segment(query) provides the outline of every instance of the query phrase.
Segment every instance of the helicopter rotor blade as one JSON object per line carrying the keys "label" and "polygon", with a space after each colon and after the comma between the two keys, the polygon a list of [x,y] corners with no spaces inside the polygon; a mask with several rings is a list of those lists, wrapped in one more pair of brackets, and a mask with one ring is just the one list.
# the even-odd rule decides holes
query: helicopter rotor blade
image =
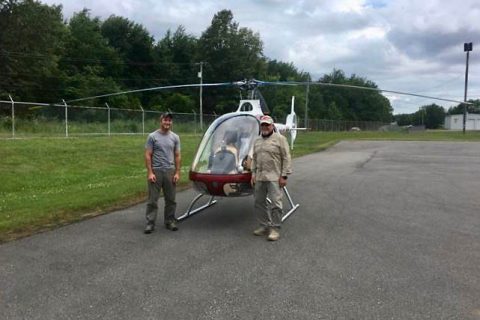
{"label": "helicopter rotor blade", "polygon": [[330,87],[349,88],[362,90],[366,90],[380,92],[392,93],[396,94],[412,96],[437,100],[462,104],[472,105],[472,103],[463,101],[456,100],[430,96],[413,93],[400,91],[382,89],[380,88],[376,88],[352,85],[321,82],[311,82],[307,81],[303,82],[299,81],[283,81],[273,82],[263,81],[259,81],[261,85],[284,86],[297,86],[314,85]]}
{"label": "helicopter rotor blade", "polygon": [[412,96],[462,104],[472,105],[472,103],[463,101],[430,96],[407,92],[360,86],[322,82],[302,81],[265,81],[254,79],[244,80],[231,82],[215,83],[208,83],[198,84],[200,83],[177,85],[163,86],[125,91],[99,95],[75,99],[66,101],[66,103],[76,102],[108,97],[126,94],[162,90],[182,88],[209,87],[226,87],[230,86],[237,87],[244,90],[253,90],[261,86],[298,86],[315,85],[329,87],[347,88],[380,92],[392,93],[396,94]]}
{"label": "helicopter rotor blade", "polygon": [[175,85],[155,87],[118,92],[107,94],[100,95],[87,97],[66,101],[66,103],[76,102],[96,99],[101,98],[114,96],[126,94],[153,91],[182,88],[208,87],[232,86],[236,86],[239,85],[238,82],[226,82],[224,83],[213,83],[193,84]]}

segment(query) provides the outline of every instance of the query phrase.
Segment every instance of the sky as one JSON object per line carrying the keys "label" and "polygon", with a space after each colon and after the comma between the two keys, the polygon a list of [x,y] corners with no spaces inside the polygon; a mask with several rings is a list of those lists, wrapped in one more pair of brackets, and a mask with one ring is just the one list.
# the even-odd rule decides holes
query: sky
{"label": "sky", "polygon": [[[92,16],[105,20],[111,15],[121,16],[144,26],[154,37],[156,41],[160,40],[168,29],[175,31],[179,25],[183,25],[188,33],[198,37],[209,27],[214,14],[223,9],[231,10],[239,27],[246,27],[259,34],[263,42],[265,57],[293,63],[299,71],[309,72],[315,81],[335,68],[343,70],[347,76],[354,74],[374,82],[382,89],[464,101],[466,57],[463,46],[464,42],[473,42],[473,50],[469,55],[468,90],[467,99],[480,99],[480,0],[451,1],[447,0],[339,0],[332,1],[314,0],[226,0],[222,1],[196,0],[41,0],[42,4],[62,4],[64,19],[69,19],[73,13],[88,7]],[[395,114],[416,112],[420,106],[435,103],[446,108],[457,104],[390,93],[384,93],[390,100]]]}

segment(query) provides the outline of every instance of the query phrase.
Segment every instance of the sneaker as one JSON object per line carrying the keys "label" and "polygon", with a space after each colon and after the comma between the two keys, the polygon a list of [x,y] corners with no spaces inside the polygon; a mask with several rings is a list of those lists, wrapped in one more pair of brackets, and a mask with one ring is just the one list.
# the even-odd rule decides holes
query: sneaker
{"label": "sneaker", "polygon": [[154,224],[150,223],[147,223],[146,228],[145,226],[144,232],[145,234],[149,234],[153,232],[154,230]]}
{"label": "sneaker", "polygon": [[262,226],[258,228],[253,231],[253,234],[257,236],[264,236],[268,234],[268,228],[263,226]]}
{"label": "sneaker", "polygon": [[270,241],[275,241],[279,239],[280,235],[278,231],[276,229],[272,228],[271,228],[267,239]]}
{"label": "sneaker", "polygon": [[165,224],[166,229],[173,231],[177,231],[178,229],[178,227],[176,225],[174,221],[172,221]]}

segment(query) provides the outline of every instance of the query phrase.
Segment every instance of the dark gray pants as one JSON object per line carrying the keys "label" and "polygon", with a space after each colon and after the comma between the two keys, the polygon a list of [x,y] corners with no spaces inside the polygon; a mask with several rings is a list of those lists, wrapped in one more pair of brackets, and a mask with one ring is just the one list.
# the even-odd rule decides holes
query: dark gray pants
{"label": "dark gray pants", "polygon": [[175,217],[176,203],[175,199],[176,195],[176,186],[172,181],[175,170],[164,170],[154,169],[154,173],[156,177],[156,183],[148,182],[148,196],[146,212],[146,217],[147,223],[151,223],[155,224],[158,210],[158,199],[159,199],[161,190],[163,190],[165,204],[164,209],[164,222],[165,224],[169,222],[174,221]]}
{"label": "dark gray pants", "polygon": [[[261,225],[268,227],[280,228],[281,224],[281,219],[283,215],[282,190],[279,185],[278,181],[256,181],[254,190],[256,218]],[[267,196],[271,201],[270,206],[267,202]]]}

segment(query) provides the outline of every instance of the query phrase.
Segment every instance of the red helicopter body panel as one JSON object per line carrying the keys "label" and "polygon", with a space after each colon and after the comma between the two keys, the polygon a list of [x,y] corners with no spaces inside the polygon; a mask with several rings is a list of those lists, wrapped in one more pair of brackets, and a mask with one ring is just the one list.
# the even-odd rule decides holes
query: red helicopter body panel
{"label": "red helicopter body panel", "polygon": [[193,184],[195,189],[201,193],[216,196],[230,196],[228,197],[247,196],[253,194],[253,189],[250,183],[251,177],[251,173],[231,174],[203,174],[190,171],[189,177]]}

